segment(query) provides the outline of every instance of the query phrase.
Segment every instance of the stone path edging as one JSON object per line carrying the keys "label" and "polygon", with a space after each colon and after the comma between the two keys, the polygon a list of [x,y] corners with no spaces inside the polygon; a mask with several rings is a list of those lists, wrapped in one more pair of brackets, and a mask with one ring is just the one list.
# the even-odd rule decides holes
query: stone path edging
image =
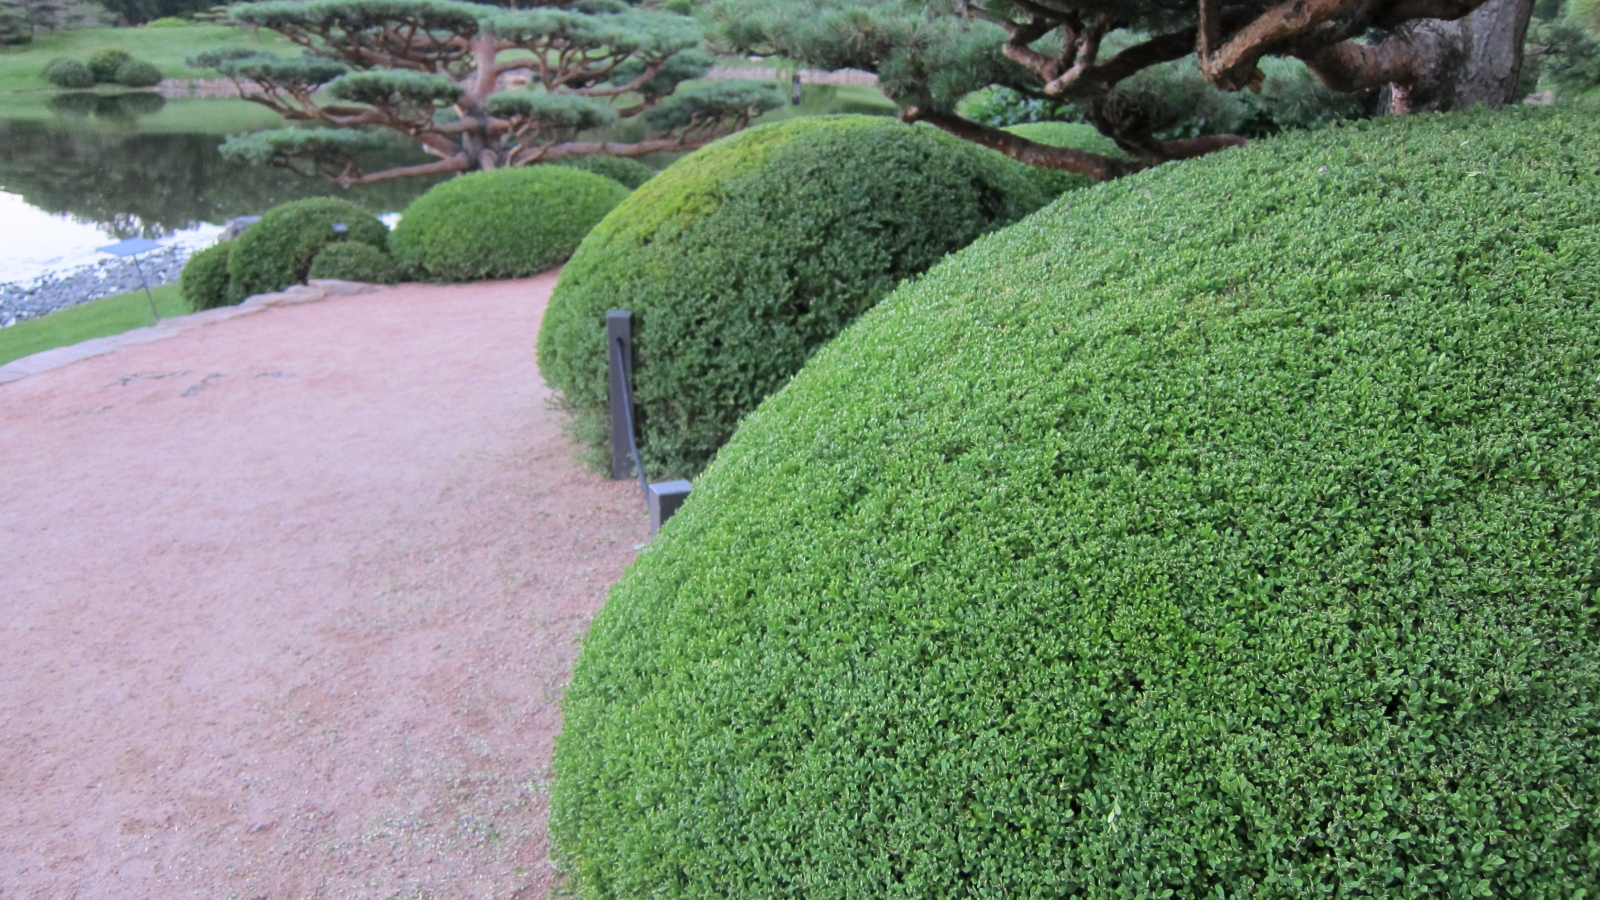
{"label": "stone path edging", "polygon": [[188,330],[258,313],[271,308],[316,302],[332,297],[370,293],[383,289],[378,285],[328,279],[313,279],[306,285],[298,285],[279,292],[251,296],[239,304],[166,319],[155,325],[39,352],[0,366],[0,385],[86,359],[111,353],[123,347],[148,343],[174,336]]}

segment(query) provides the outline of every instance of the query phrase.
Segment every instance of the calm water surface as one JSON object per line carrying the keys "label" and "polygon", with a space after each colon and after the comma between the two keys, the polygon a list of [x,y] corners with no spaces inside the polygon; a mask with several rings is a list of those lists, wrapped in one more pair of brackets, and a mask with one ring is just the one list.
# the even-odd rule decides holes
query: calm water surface
{"label": "calm water surface", "polygon": [[[103,258],[95,248],[126,237],[141,236],[193,248],[211,243],[229,218],[258,214],[287,201],[314,196],[341,196],[378,214],[395,213],[442,179],[411,179],[347,190],[280,170],[229,163],[215,149],[224,137],[215,130],[262,120],[255,106],[239,100],[166,100],[148,91],[114,95],[66,92],[23,106],[0,106],[0,283],[33,279],[47,272],[68,270]],[[837,112],[886,113],[888,108],[850,100],[830,86],[806,85],[803,105],[771,113],[762,120]],[[415,147],[400,146],[369,161],[373,169],[428,160]],[[186,124],[211,125],[204,133],[180,130]],[[666,158],[645,160],[659,167],[671,161]]]}

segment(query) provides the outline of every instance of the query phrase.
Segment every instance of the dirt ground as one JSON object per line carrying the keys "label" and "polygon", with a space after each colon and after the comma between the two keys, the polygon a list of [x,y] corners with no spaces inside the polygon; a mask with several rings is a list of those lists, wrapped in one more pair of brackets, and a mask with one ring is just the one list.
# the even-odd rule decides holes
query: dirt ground
{"label": "dirt ground", "polygon": [[29,898],[282,898],[547,898],[552,887],[545,832],[547,766],[559,721],[557,702],[588,621],[649,531],[635,483],[605,481],[578,466],[534,365],[533,340],[554,273],[529,280],[454,287],[411,286],[266,311],[0,385],[0,899]]}

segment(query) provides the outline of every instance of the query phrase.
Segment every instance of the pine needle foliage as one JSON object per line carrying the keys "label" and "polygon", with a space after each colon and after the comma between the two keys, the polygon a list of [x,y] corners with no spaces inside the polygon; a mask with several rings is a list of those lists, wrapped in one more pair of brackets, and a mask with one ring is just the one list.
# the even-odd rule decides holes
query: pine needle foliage
{"label": "pine needle foliage", "polygon": [[391,250],[398,262],[423,281],[456,282],[523,277],[539,274],[569,258],[588,232],[628,195],[629,189],[610,178],[568,167],[548,165],[468,174],[440,184],[412,203],[405,211],[392,236]]}
{"label": "pine needle foliage", "polygon": [[1600,123],[1590,116],[1528,110],[1388,119],[1287,136],[1073,193],[1043,213],[975,244],[880,303],[749,417],[597,615],[578,661],[555,754],[551,831],[575,893],[584,900],[705,897],[846,898],[1594,897],[1600,890],[1600,238]]}
{"label": "pine needle foliage", "polygon": [[541,326],[538,348],[540,371],[576,416],[575,434],[603,442],[607,389],[603,317],[609,308],[634,311],[635,399],[641,451],[652,477],[692,475],[704,466],[744,416],[799,369],[809,355],[897,285],[988,231],[1013,223],[1052,198],[1030,168],[934,130],[867,115],[799,118],[752,129],[687,156],[647,182],[592,232],[564,271]]}

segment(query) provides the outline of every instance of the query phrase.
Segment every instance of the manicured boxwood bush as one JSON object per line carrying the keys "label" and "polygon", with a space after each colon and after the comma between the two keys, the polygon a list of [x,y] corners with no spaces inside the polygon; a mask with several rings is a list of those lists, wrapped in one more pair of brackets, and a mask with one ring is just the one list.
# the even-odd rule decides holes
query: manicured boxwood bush
{"label": "manicured boxwood bush", "polygon": [[395,259],[425,281],[456,282],[523,277],[538,274],[566,260],[591,228],[628,195],[629,190],[610,178],[568,167],[545,165],[471,173],[435,186],[406,209],[394,232],[391,249]]}
{"label": "manicured boxwood bush", "polygon": [[229,288],[229,258],[234,245],[233,241],[225,241],[200,250],[192,254],[186,262],[182,272],[180,289],[182,296],[192,312],[221,307],[237,301],[231,298]]}
{"label": "manicured boxwood bush", "polygon": [[395,284],[401,277],[399,266],[388,254],[371,245],[357,241],[330,244],[322,249],[315,258],[309,271],[309,279],[334,279],[375,284]]}
{"label": "manicured boxwood bush", "polygon": [[[328,244],[346,241],[362,242],[380,249],[386,248],[388,229],[373,215],[355,204],[341,199],[321,197],[293,201],[271,209],[235,241],[228,263],[230,277],[229,302],[237,302],[256,294],[274,292],[306,281],[314,258]],[[334,224],[344,224],[347,230],[341,233],[334,230]]]}
{"label": "manicured boxwood bush", "polygon": [[163,76],[157,67],[146,61],[134,59],[124,64],[116,71],[113,79],[116,84],[127,87],[141,88],[157,86],[162,80]]}
{"label": "manicured boxwood bush", "polygon": [[693,475],[712,457],[742,417],[798,370],[808,356],[903,279],[917,274],[986,232],[1014,222],[1050,200],[1032,169],[926,126],[910,127],[887,117],[835,116],[797,119],[749,129],[686,156],[637,190],[590,234],[565,270],[545,314],[537,346],[540,372],[576,415],[576,433],[594,447],[605,442],[607,390],[603,316],[608,308],[625,307],[634,311],[635,396],[641,451],[652,477]]}
{"label": "manicured boxwood bush", "polygon": [[581,649],[556,750],[551,831],[577,897],[1032,898],[1594,898],[1600,890],[1600,123],[1568,112],[1513,111],[1391,119],[1280,138],[1099,186],[973,246],[884,300],[746,420],[677,514],[611,593]]}
{"label": "manicured boxwood bush", "polygon": [[60,57],[50,61],[43,71],[43,77],[53,85],[65,89],[82,89],[92,87],[95,82],[94,75],[84,63],[70,58]]}
{"label": "manicured boxwood bush", "polygon": [[655,175],[652,169],[634,159],[601,155],[565,158],[553,164],[587,171],[610,178],[624,185],[630,189],[636,189]]}

